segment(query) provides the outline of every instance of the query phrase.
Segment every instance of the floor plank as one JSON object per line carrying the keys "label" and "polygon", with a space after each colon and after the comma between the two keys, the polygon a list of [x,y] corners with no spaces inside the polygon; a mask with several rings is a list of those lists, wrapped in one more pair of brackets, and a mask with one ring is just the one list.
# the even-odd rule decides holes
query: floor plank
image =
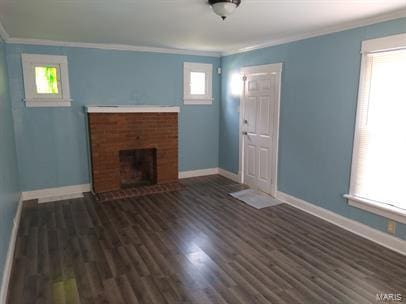
{"label": "floor plank", "polygon": [[89,193],[83,198],[43,204],[31,201],[24,204],[18,235],[8,299],[8,304],[33,303],[160,303],[222,303],[376,303],[376,293],[381,292],[406,294],[406,257],[389,250],[313,216],[285,204],[258,210],[244,204],[228,195],[229,192],[241,190],[243,186],[217,175],[182,180],[182,190],[108,202],[96,202]]}

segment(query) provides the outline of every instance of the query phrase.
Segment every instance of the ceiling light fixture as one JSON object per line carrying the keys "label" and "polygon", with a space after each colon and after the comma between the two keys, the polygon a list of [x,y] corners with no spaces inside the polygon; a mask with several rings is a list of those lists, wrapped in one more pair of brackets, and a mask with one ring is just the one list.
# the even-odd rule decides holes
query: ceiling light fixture
{"label": "ceiling light fixture", "polygon": [[242,0],[210,0],[208,1],[214,12],[224,20],[225,20],[227,16],[231,15],[236,8],[240,5],[241,1]]}

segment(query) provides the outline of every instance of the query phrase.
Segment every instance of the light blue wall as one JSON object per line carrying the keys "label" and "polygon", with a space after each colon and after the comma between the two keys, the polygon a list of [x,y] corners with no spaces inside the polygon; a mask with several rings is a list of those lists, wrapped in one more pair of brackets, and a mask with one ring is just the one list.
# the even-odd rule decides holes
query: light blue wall
{"label": "light blue wall", "polygon": [[16,153],[11,105],[9,95],[6,62],[5,45],[0,39],[0,286],[3,273],[7,251],[14,219],[16,212],[19,195],[18,173],[16,157]]}
{"label": "light blue wall", "polygon": [[[86,122],[83,106],[93,104],[160,104],[181,106],[180,125],[180,171],[217,167],[238,172],[238,100],[230,96],[228,82],[231,74],[243,66],[283,62],[279,164],[279,190],[285,192],[381,230],[385,230],[386,222],[384,218],[348,206],[341,196],[348,191],[353,135],[360,63],[360,46],[362,40],[406,32],[406,18],[236,55],[218,58],[150,53],[73,48],[18,45],[7,45],[7,59],[9,72],[10,92],[14,117],[21,190],[29,190],[89,183]],[[68,56],[71,88],[71,95],[74,100],[72,108],[25,108],[23,101],[23,88],[20,53],[63,54]],[[223,71],[221,82],[217,73],[213,74],[214,103],[210,106],[182,106],[183,61],[212,63],[215,68],[222,65]],[[406,240],[406,225],[399,225],[397,234]]]}
{"label": "light blue wall", "polygon": [[[341,194],[348,193],[358,86],[361,56],[360,49],[362,40],[406,32],[406,18],[396,20],[323,36],[239,54],[223,57],[222,62],[223,75],[222,75],[219,164],[221,168],[238,173],[238,116],[239,99],[230,96],[229,83],[230,76],[244,66],[284,62],[283,70],[281,99],[278,186],[279,190],[368,225],[383,231],[386,229],[386,219],[348,206]],[[399,225],[397,235],[406,240],[406,225]]]}
{"label": "light blue wall", "polygon": [[[87,149],[87,135],[85,115],[83,107],[89,105],[137,104],[160,105],[181,105],[180,122],[180,153],[179,158],[181,171],[218,167],[219,108],[220,76],[215,72],[220,63],[220,58],[166,54],[76,48],[35,46],[9,44],[7,48],[10,88],[14,117],[21,187],[23,191],[46,188],[89,183],[89,169]],[[69,66],[70,89],[73,102],[72,108],[26,108],[23,102],[24,95],[21,62],[21,53],[55,54],[68,56]],[[183,92],[183,65],[185,61],[209,63],[213,64],[213,105],[193,106],[184,106],[182,98]]]}

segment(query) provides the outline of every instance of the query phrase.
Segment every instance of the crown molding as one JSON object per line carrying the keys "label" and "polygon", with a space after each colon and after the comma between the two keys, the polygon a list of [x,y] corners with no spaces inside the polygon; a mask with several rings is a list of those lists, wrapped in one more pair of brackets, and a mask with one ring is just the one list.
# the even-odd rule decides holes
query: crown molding
{"label": "crown molding", "polygon": [[356,28],[392,20],[406,17],[406,9],[402,9],[393,12],[342,24],[337,26],[328,27],[318,31],[314,31],[287,37],[280,39],[271,40],[267,42],[245,47],[238,49],[232,49],[221,52],[191,50],[171,48],[167,48],[140,46],[121,44],[108,44],[96,43],[74,42],[51,40],[24,38],[20,38],[10,37],[0,22],[0,37],[6,42],[10,44],[16,44],[37,45],[63,47],[92,48],[96,49],[126,51],[145,52],[185,55],[219,57],[242,53],[288,43],[307,39]]}
{"label": "crown molding", "polygon": [[1,19],[0,21],[0,36],[3,41],[7,42],[9,39],[9,35],[2,24]]}
{"label": "crown molding", "polygon": [[234,50],[222,52],[222,56],[227,56],[235,54],[243,53],[251,51],[265,48],[273,46],[280,45],[292,42],[329,34],[374,24],[406,17],[406,9],[398,10],[393,12],[372,17],[345,23],[340,25],[325,28],[321,30],[304,33],[300,35],[295,35],[281,39],[271,40],[265,43],[258,44]]}
{"label": "crown molding", "polygon": [[7,39],[7,43],[12,44],[40,45],[45,46],[67,47],[86,48],[109,50],[128,51],[162,53],[169,54],[188,55],[201,56],[218,57],[222,57],[220,52],[201,51],[170,48],[149,47],[143,46],[139,46],[120,44],[107,44],[95,43],[73,42],[62,41],[48,40],[37,39],[23,38],[17,38],[11,37]]}

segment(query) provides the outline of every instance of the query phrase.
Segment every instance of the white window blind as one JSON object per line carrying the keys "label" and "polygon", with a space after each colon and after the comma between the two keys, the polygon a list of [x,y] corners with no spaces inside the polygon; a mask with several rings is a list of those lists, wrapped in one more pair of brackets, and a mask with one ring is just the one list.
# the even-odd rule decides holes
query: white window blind
{"label": "white window blind", "polygon": [[363,78],[360,86],[357,117],[357,126],[356,130],[350,195],[361,198],[394,206],[406,210],[406,50],[397,50],[365,54],[362,74]]}

